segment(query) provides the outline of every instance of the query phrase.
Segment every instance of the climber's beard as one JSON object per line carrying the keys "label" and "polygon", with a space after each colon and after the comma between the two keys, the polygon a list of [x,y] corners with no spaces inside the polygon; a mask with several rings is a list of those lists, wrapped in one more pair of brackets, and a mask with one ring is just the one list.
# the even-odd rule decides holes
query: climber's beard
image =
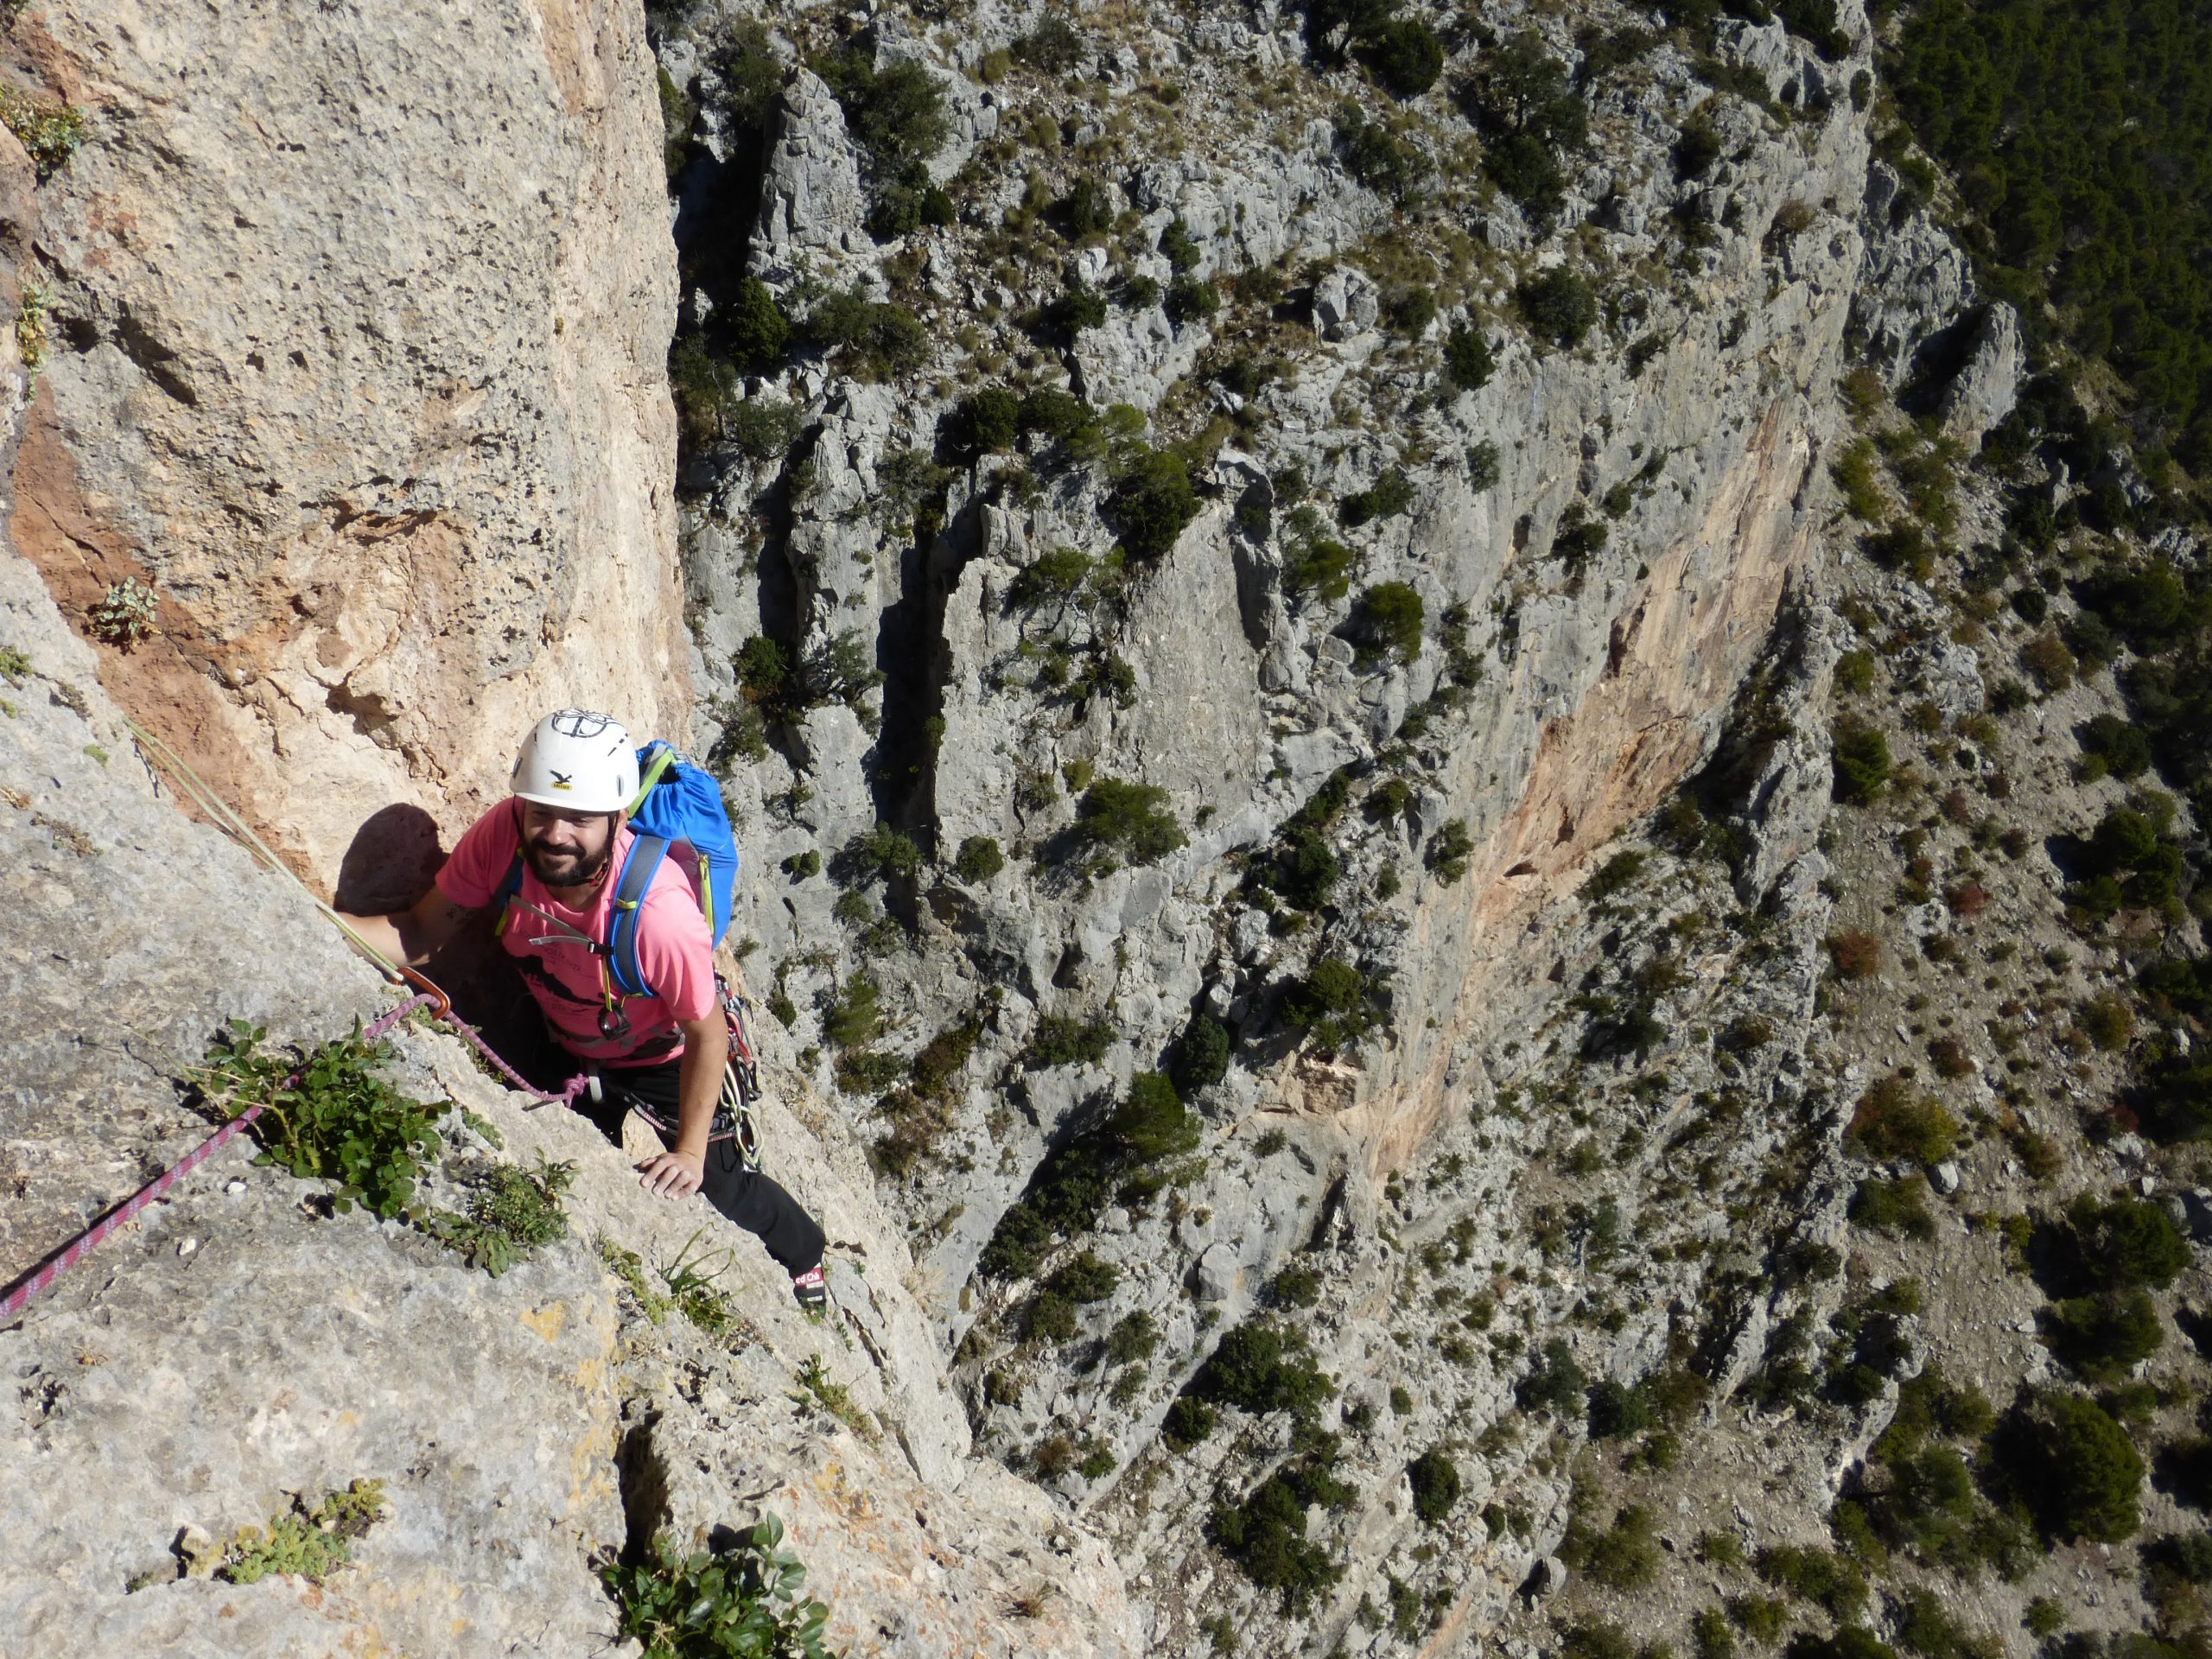
{"label": "climber's beard", "polygon": [[605,835],[594,849],[586,850],[553,847],[536,837],[525,839],[522,851],[527,867],[543,885],[553,888],[573,888],[594,885],[605,873],[610,862],[614,837],[612,817],[605,821]]}

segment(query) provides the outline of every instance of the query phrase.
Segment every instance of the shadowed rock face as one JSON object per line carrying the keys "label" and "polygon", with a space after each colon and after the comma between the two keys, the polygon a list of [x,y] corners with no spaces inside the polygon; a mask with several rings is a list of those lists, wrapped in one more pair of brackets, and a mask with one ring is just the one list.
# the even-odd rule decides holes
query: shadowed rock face
{"label": "shadowed rock face", "polygon": [[394,796],[431,804],[454,830],[499,785],[518,735],[545,707],[572,700],[614,708],[643,731],[674,721],[685,702],[671,513],[673,422],[662,370],[675,296],[650,61],[637,8],[608,0],[516,1],[391,17],[347,8],[262,3],[225,9],[53,4],[26,23],[48,82],[87,111],[87,142],[42,194],[41,251],[54,272],[50,352],[16,467],[16,538],[67,610],[81,613],[113,582],[135,575],[160,593],[159,640],[101,671],[119,701],[207,768],[327,890],[358,825]]}

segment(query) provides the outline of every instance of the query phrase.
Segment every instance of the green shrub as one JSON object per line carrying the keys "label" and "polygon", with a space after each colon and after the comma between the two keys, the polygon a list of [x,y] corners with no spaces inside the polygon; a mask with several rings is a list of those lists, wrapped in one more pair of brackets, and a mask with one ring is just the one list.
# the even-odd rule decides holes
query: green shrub
{"label": "green shrub", "polygon": [[1136,457],[1115,489],[1109,505],[1124,545],[1131,557],[1151,563],[1166,555],[1198,512],[1198,500],[1183,460],[1170,452],[1147,449]]}
{"label": "green shrub", "polygon": [[829,86],[843,109],[848,129],[864,153],[863,175],[871,196],[869,230],[879,238],[906,234],[929,218],[943,223],[950,218],[949,198],[938,204],[931,200],[944,195],[930,181],[924,164],[944,143],[951,132],[939,81],[923,64],[901,59],[877,67],[872,49],[857,41],[833,53],[815,56],[810,65]]}
{"label": "green shrub", "polygon": [[829,295],[818,301],[806,320],[805,331],[810,340],[858,378],[879,381],[899,378],[916,372],[927,361],[932,346],[929,332],[910,309],[893,302],[872,301],[857,287]]}
{"label": "green shrub", "polygon": [[1009,603],[1024,608],[1065,601],[1076,594],[1093,569],[1093,562],[1088,555],[1071,546],[1061,545],[1045,553],[1018,573],[1008,589]]}
{"label": "green shrub", "polygon": [[1935,1236],[1936,1221],[1927,1205],[1927,1184],[1924,1177],[1916,1173],[1896,1179],[1863,1179],[1855,1189],[1848,1208],[1849,1220],[1876,1230],[1924,1240]]}
{"label": "green shrub", "polygon": [[1877,797],[1888,782],[1891,763],[1886,739],[1879,730],[1862,721],[1847,717],[1836,720],[1833,730],[1834,798],[1840,802],[1865,804]]}
{"label": "green shrub", "polygon": [[1440,76],[1445,62],[1445,48],[1427,24],[1416,18],[1392,17],[1363,32],[1358,54],[1384,88],[1400,98],[1412,98],[1427,91]]}
{"label": "green shrub", "polygon": [[1192,1379],[1190,1393],[1205,1402],[1235,1407],[1255,1417],[1281,1410],[1299,1422],[1310,1425],[1316,1420],[1321,1405],[1336,1393],[1334,1383],[1319,1370],[1300,1331],[1263,1319],[1252,1319],[1230,1329]]}
{"label": "green shrub", "polygon": [[1433,1527],[1442,1523],[1458,1501],[1462,1489],[1461,1475],[1455,1463],[1440,1447],[1432,1447],[1413,1460],[1407,1471],[1411,1485],[1414,1516],[1425,1525]]}
{"label": "green shrub", "polygon": [[1726,1605],[1729,1621],[1753,1639],[1769,1646],[1778,1641],[1787,1627],[1789,1617],[1788,1605],[1779,1599],[1747,1595],[1729,1598]]}
{"label": "green shrub", "polygon": [[727,410],[720,424],[722,437],[743,454],[758,463],[783,458],[798,435],[801,422],[798,410],[786,400],[762,397],[743,399]]}
{"label": "green shrub", "polygon": [[1579,346],[1598,318],[1597,299],[1586,279],[1569,266],[1559,264],[1519,283],[1515,291],[1516,301],[1539,338],[1567,350]]}
{"label": "green shrub", "polygon": [[696,448],[721,441],[730,412],[740,406],[738,370],[730,363],[714,355],[700,335],[689,332],[678,334],[671,342],[668,372],[683,441]]}
{"label": "green shrub", "polygon": [[2145,1470],[2143,1460],[2122,1428],[2093,1399],[2067,1392],[2049,1389],[2024,1399],[2001,1423],[1992,1445],[2003,1478],[2050,1539],[2117,1542],[2131,1535],[2139,1525],[2138,1499]]}
{"label": "green shrub", "polygon": [[1344,496],[1339,505],[1339,518],[1346,526],[1355,528],[1376,519],[1400,516],[1410,509],[1417,497],[1413,484],[1402,468],[1392,467],[1381,474],[1368,488]]}
{"label": "green shrub", "polygon": [[1734,1635],[1724,1613],[1719,1608],[1707,1607],[1700,1610],[1692,1618],[1691,1633],[1696,1659],[1734,1659],[1735,1649]]}
{"label": "green shrub", "polygon": [[1724,144],[1710,119],[1695,115],[1681,128],[1674,148],[1674,161],[1677,179],[1692,181],[1703,179],[1723,154]]}
{"label": "green shrub", "polygon": [[1167,795],[1164,788],[1100,778],[1087,786],[1078,804],[1075,835],[1085,844],[1120,855],[1133,862],[1151,863],[1185,844],[1187,838],[1166,807]]}
{"label": "green shrub", "polygon": [[1335,136],[1343,150],[1346,169],[1357,181],[1403,207],[1418,201],[1433,172],[1434,164],[1425,152],[1382,123],[1369,121],[1357,105],[1348,102],[1340,107],[1335,124]]}
{"label": "green shrub", "polygon": [[1297,600],[1317,596],[1320,600],[1342,600],[1351,589],[1351,570],[1358,563],[1358,556],[1342,542],[1332,542],[1325,537],[1318,537],[1283,555],[1283,592]]}
{"label": "green shrub", "polygon": [[2052,1294],[2120,1290],[2143,1287],[2164,1289],[2190,1263],[2191,1250],[2181,1230],[2161,1205],[2128,1198],[2104,1201],[2086,1193],[2069,1205],[2063,1230],[2045,1224],[2036,1242],[2044,1262],[2037,1276]]}
{"label": "green shrub", "polygon": [[1300,1617],[1310,1609],[1315,1598],[1338,1581],[1344,1569],[1331,1560],[1326,1550],[1306,1537],[1306,1499],[1293,1473],[1286,1471],[1272,1475],[1240,1503],[1217,1503],[1209,1519],[1208,1535],[1255,1585],[1278,1592],[1282,1612]]}
{"label": "green shrub", "polygon": [[2052,1304],[2044,1313],[2044,1338],[2055,1352],[2075,1371],[2091,1381],[2107,1382],[2118,1379],[2163,1345],[2164,1326],[2149,1294],[2134,1288],[2068,1299]]}
{"label": "green shrub", "polygon": [[1202,1142],[1203,1130],[1198,1120],[1183,1105],[1169,1077],[1160,1072],[1135,1073],[1122,1103],[1105,1120],[1107,1139],[1130,1161],[1140,1164],[1154,1163],[1194,1150]]}
{"label": "green shrub", "polygon": [[1565,563],[1570,574],[1578,576],[1591,559],[1604,550],[1609,537],[1608,526],[1601,520],[1591,518],[1581,502],[1572,503],[1562,517],[1554,536],[1550,551]]}
{"label": "green shrub", "polygon": [[1380,308],[1382,322],[1393,333],[1407,340],[1418,340],[1426,333],[1436,316],[1437,306],[1433,291],[1427,286],[1416,283],[1387,291]]}
{"label": "green shrub", "polygon": [[1194,1014],[1177,1045],[1173,1070],[1178,1086],[1187,1092],[1218,1083],[1226,1077],[1232,1052],[1231,1039],[1225,1027],[1208,1014]]}
{"label": "green shrub", "polygon": [[789,341],[791,325],[772,293],[758,276],[748,275],[741,279],[722,322],[721,341],[730,358],[742,367],[765,371],[781,363]]}
{"label": "green shrub", "polygon": [[853,880],[912,880],[921,868],[922,854],[912,838],[887,823],[879,823],[865,834],[854,836],[845,849],[843,860]]}
{"label": "green shrub", "polygon": [[1110,1328],[1106,1339],[1106,1358],[1110,1364],[1125,1364],[1148,1359],[1158,1348],[1162,1337],[1151,1313],[1141,1309],[1123,1316]]}
{"label": "green shrub", "polygon": [[1018,435],[1020,402],[1013,391],[1002,387],[988,387],[963,397],[954,411],[953,428],[962,448],[975,454],[1000,452],[1011,448]]}
{"label": "green shrub", "polygon": [[1476,391],[1488,384],[1495,371],[1495,358],[1486,337],[1479,327],[1467,325],[1455,326],[1446,336],[1443,352],[1446,377],[1450,385],[1462,391]]}
{"label": "green shrub", "polygon": [[1322,957],[1284,998],[1284,1015],[1293,1027],[1310,1033],[1319,1046],[1333,1051],[1355,1044],[1376,1024],[1376,986],[1356,968],[1337,957]]}
{"label": "green shrub", "polygon": [[1111,1198],[1134,1205],[1151,1197],[1168,1178],[1158,1166],[1197,1147],[1203,1139],[1203,1126],[1181,1104],[1171,1083],[1158,1073],[1141,1073],[1133,1079],[1125,1098],[1051,1154],[1039,1168],[1029,1192],[1004,1214],[980,1259],[980,1270],[1001,1280],[1024,1277],[1033,1271],[1040,1255],[1056,1239],[1090,1231]]}
{"label": "green shrub", "polygon": [[1425,853],[1426,866],[1446,886],[1453,885],[1465,874],[1475,843],[1464,819],[1453,819],[1444,823],[1431,840]]}
{"label": "green shrub", "polygon": [[725,1546],[685,1555],[663,1534],[653,1537],[650,1556],[633,1564],[612,1563],[601,1570],[602,1581],[617,1606],[619,1634],[638,1639],[651,1659],[744,1659],[773,1655],[778,1659],[833,1659],[823,1634],[830,1611],[824,1604],[803,1596],[805,1572],[795,1555],[780,1549],[784,1529],[771,1514]]}
{"label": "green shrub", "polygon": [[1607,1620],[1579,1619],[1568,1625],[1563,1633],[1560,1650],[1560,1659],[1663,1659],[1665,1644],[1655,1644],[1641,1650],[1624,1630]]}
{"label": "green shrub", "polygon": [[561,1199],[574,1180],[575,1166],[568,1162],[550,1163],[539,1153],[534,1170],[509,1164],[486,1164],[466,1173],[463,1181],[474,1190],[465,1215],[437,1214],[427,1220],[425,1230],[494,1278],[516,1263],[529,1259],[538,1249],[568,1235]]}
{"label": "green shrub", "polygon": [[849,978],[835,996],[824,1017],[823,1032],[830,1040],[842,1047],[859,1047],[874,1039],[883,1024],[879,1005],[880,991],[874,980],[863,973]]}
{"label": "green shrub", "polygon": [[1074,1303],[1086,1305],[1109,1299],[1119,1281],[1119,1269],[1086,1249],[1056,1270],[1047,1281],[1046,1288]]}
{"label": "green shrub", "polygon": [[1355,607],[1351,623],[1356,638],[1374,654],[1393,656],[1402,664],[1409,664],[1420,657],[1426,609],[1420,594],[1408,584],[1392,582],[1372,585],[1363,591]]}
{"label": "green shrub", "polygon": [[1565,67],[1548,52],[1540,35],[1525,30],[1504,42],[1491,54],[1466,92],[1487,143],[1486,167],[1493,180],[1534,219],[1542,223],[1555,215],[1563,200],[1565,175],[1560,156],[1581,149],[1586,139],[1588,110],[1571,88]]}
{"label": "green shrub", "polygon": [[1801,1631],[1792,1638],[1786,1650],[1786,1659],[1897,1659],[1894,1650],[1862,1626],[1847,1624],[1839,1626],[1831,1636],[1822,1637],[1808,1631]]}
{"label": "green shrub", "polygon": [[1112,1026],[1102,1020],[1079,1020],[1072,1016],[1042,1015],[1022,1057],[1025,1068],[1033,1071],[1071,1065],[1095,1065],[1103,1059],[1115,1039]]}
{"label": "green shrub", "polygon": [[1898,1074],[1878,1080],[1860,1098],[1846,1134],[1847,1145],[1869,1157],[1880,1160],[1910,1159],[1929,1166],[1948,1156],[1957,1144],[1959,1125],[1940,1102],[1914,1088],[1907,1077]]}
{"label": "green shrub", "polygon": [[1590,1534],[1582,1546],[1580,1568],[1595,1583],[1613,1590],[1628,1591],[1648,1586],[1657,1577],[1662,1560],[1652,1514],[1644,1505],[1624,1504],[1605,1532]]}
{"label": "green shrub", "polygon": [[1760,1579],[1799,1598],[1818,1605],[1840,1622],[1856,1617],[1866,1605],[1867,1588],[1863,1573],[1850,1560],[1833,1552],[1816,1548],[1778,1546],[1760,1549],[1754,1562]]}
{"label": "green shrub", "polygon": [[1564,1339],[1554,1338],[1547,1343],[1540,1359],[1516,1387],[1516,1401],[1523,1409],[1546,1408],[1564,1418],[1581,1411],[1588,1379],[1575,1363]]}
{"label": "green shrub", "polygon": [[1497,485],[1502,475],[1499,453],[1494,442],[1484,441],[1471,446],[1466,452],[1469,487],[1471,493],[1479,495]]}
{"label": "green shrub", "polygon": [[996,839],[985,835],[964,837],[958,849],[954,862],[955,872],[961,880],[972,885],[988,881],[1003,869],[1006,860]]}
{"label": "green shrub", "polygon": [[1171,1451],[1181,1452],[1209,1438],[1217,1422],[1215,1409],[1205,1402],[1186,1395],[1173,1402],[1162,1422],[1162,1440]]}
{"label": "green shrub", "polygon": [[1627,889],[1639,879],[1648,860],[1647,855],[1641,851],[1631,849],[1613,855],[1595,871],[1584,885],[1582,895],[1586,901],[1594,904],[1602,902]]}
{"label": "green shrub", "polygon": [[1191,235],[1184,220],[1179,217],[1171,220],[1162,230],[1156,242],[1156,249],[1167,261],[1172,271],[1179,276],[1194,270],[1203,259],[1203,249]]}
{"label": "green shrub", "polygon": [[1021,432],[1041,434],[1063,447],[1077,460],[1092,460],[1103,452],[1099,417],[1083,399],[1059,387],[1043,387],[1026,394],[1021,401],[1017,422]]}
{"label": "green shrub", "polygon": [[1025,1323],[1025,1335],[1029,1341],[1060,1344],[1072,1340],[1077,1333],[1077,1320],[1074,1307],[1070,1300],[1048,1287],[1033,1298],[1028,1306]]}
{"label": "green shrub", "polygon": [[1212,282],[1188,274],[1179,276],[1168,285],[1166,299],[1166,308],[1169,315],[1179,322],[1194,323],[1208,321],[1217,314],[1222,302],[1219,290]]}
{"label": "green shrub", "polygon": [[1079,65],[1087,48],[1084,35],[1064,15],[1047,13],[1033,30],[1014,41],[1010,55],[1046,75],[1065,75]]}
{"label": "green shrub", "polygon": [[264,1108],[251,1129],[262,1150],[255,1162],[283,1166],[296,1178],[330,1179],[337,1185],[333,1206],[342,1213],[358,1204],[380,1219],[421,1216],[415,1193],[425,1166],[435,1165],[442,1146],[435,1122],[445,1111],[404,1098],[376,1070],[391,1055],[388,1044],[365,1042],[359,1033],[323,1044],[308,1054],[265,1049],[266,1030],[234,1019],[210,1050],[207,1064],[194,1078],[207,1103],[230,1120],[258,1104]]}
{"label": "green shrub", "polygon": [[1078,240],[1103,234],[1111,229],[1114,215],[1110,192],[1096,180],[1086,176],[1077,181],[1065,206],[1070,234]]}
{"label": "green shrub", "polygon": [[1653,1414],[1650,1406],[1640,1392],[1610,1379],[1602,1379],[1589,1387],[1586,1405],[1590,1436],[1596,1440],[1621,1439],[1640,1433],[1652,1426]]}
{"label": "green shrub", "polygon": [[2150,739],[2141,728],[2114,715],[2099,714],[2085,723],[2078,736],[2082,753],[2101,764],[2104,772],[2124,780],[2133,780],[2149,767],[2152,760]]}

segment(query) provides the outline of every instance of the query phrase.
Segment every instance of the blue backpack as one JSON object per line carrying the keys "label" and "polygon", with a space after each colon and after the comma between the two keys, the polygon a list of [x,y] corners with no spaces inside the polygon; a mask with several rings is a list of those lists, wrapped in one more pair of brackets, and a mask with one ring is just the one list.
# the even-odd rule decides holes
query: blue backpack
{"label": "blue backpack", "polygon": [[[655,995],[644,979],[637,957],[637,938],[642,901],[671,845],[683,843],[696,860],[701,907],[709,926],[711,944],[719,944],[728,929],[740,858],[718,783],[710,774],[685,760],[666,742],[656,739],[638,752],[640,788],[626,810],[633,838],[617,880],[609,939],[594,943],[594,953],[601,955],[612,988],[628,997]],[[503,914],[521,890],[524,865],[518,845],[500,894]]]}

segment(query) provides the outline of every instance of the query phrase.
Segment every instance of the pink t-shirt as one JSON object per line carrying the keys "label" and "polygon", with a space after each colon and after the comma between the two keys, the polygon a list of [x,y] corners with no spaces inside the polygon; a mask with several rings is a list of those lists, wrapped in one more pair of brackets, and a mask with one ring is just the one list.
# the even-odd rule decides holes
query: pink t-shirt
{"label": "pink t-shirt", "polygon": [[[611,1040],[602,1036],[599,1021],[604,1004],[603,959],[566,933],[567,928],[603,943],[624,858],[633,838],[626,825],[618,831],[608,869],[588,910],[576,911],[558,902],[525,865],[517,900],[510,903],[502,940],[562,1044],[579,1057],[610,1065],[659,1065],[683,1053],[683,1041],[677,1020],[705,1019],[717,1005],[710,933],[694,889],[689,859],[677,848],[663,861],[641,904],[636,954],[644,981],[657,995],[617,1000],[630,1030]],[[518,805],[512,799],[494,806],[464,834],[435,880],[441,893],[455,904],[479,909],[496,899],[520,844]]]}

